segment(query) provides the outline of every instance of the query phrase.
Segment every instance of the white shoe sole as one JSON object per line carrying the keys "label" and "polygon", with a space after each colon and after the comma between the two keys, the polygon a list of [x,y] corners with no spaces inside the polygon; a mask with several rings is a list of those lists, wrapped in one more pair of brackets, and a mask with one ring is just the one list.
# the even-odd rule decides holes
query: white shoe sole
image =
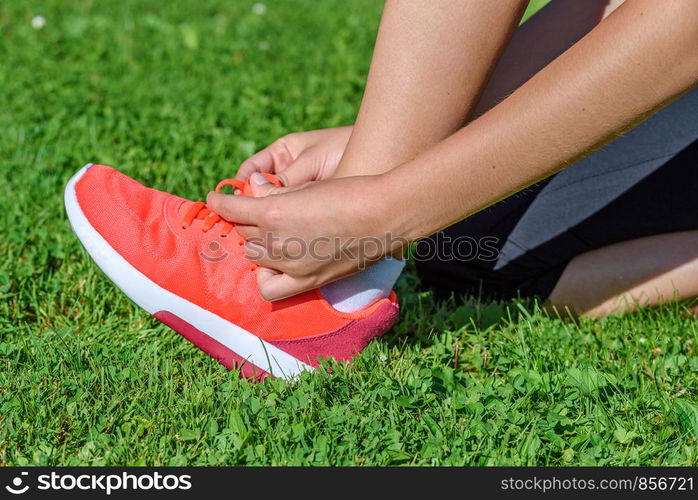
{"label": "white shoe sole", "polygon": [[277,378],[294,379],[300,372],[314,368],[240,327],[164,289],[139,271],[123,258],[94,228],[83,213],[76,196],[75,185],[92,164],[88,164],[77,172],[69,181],[65,190],[65,203],[67,214],[74,232],[90,256],[112,282],[139,306],[151,314],[169,312],[232,351],[247,362]]}

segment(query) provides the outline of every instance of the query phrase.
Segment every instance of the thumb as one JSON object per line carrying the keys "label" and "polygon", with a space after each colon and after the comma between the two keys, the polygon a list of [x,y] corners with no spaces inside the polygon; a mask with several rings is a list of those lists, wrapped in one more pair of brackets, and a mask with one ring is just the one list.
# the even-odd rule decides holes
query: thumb
{"label": "thumb", "polygon": [[262,267],[259,267],[256,272],[257,284],[260,294],[266,301],[274,301],[289,297],[316,288],[307,280],[293,278],[288,275],[275,270]]}
{"label": "thumb", "polygon": [[307,183],[302,184],[289,187],[282,187],[276,186],[268,181],[261,173],[253,173],[250,177],[251,182],[250,183],[251,193],[253,198],[261,198],[266,196],[286,193],[296,191],[304,187],[306,187]]}
{"label": "thumb", "polygon": [[245,225],[258,225],[260,219],[266,210],[266,200],[258,199],[247,197],[224,194],[216,192],[210,192],[207,198],[207,206],[226,220]]}
{"label": "thumb", "polygon": [[252,196],[256,198],[264,197],[273,194],[277,194],[283,192],[283,188],[276,186],[268,181],[262,174],[255,172],[250,175],[250,185]]}
{"label": "thumb", "polygon": [[276,175],[284,186],[294,186],[318,180],[320,170],[320,163],[318,160],[318,154],[312,149],[303,152],[296,160],[285,168],[276,171]]}

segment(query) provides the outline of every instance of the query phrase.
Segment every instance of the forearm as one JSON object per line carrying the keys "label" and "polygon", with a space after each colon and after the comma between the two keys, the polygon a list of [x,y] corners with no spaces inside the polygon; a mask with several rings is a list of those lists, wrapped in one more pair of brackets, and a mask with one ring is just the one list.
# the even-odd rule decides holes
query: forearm
{"label": "forearm", "polygon": [[476,105],[487,78],[512,32],[518,23],[528,2],[520,0],[499,0],[495,2],[483,2],[479,0],[408,0],[388,0],[383,14],[364,97],[351,138],[335,176],[340,177],[381,173],[411,159],[460,128]]}
{"label": "forearm", "polygon": [[695,84],[698,79],[698,10],[693,0],[675,0],[658,3],[652,0],[632,0],[621,7],[577,44],[536,75],[508,98],[471,124],[413,160],[381,176],[387,186],[393,186],[398,199],[409,197],[411,207],[429,207],[396,218],[392,232],[410,239],[420,238],[467,216],[540,179],[548,176],[611,139]]}

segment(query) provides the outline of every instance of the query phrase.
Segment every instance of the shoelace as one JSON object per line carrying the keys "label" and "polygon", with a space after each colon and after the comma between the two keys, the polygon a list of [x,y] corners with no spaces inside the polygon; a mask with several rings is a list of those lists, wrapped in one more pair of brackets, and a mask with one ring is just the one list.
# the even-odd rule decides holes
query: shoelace
{"label": "shoelace", "polygon": [[[220,237],[228,237],[234,226],[234,224],[225,220],[218,214],[209,208],[201,201],[197,201],[192,204],[184,214],[182,218],[182,229],[189,228],[194,220],[203,220],[202,231],[206,232],[219,223],[222,224]],[[232,186],[234,191],[239,190],[243,195],[250,196],[251,192],[249,181],[245,182],[235,179],[225,179],[218,183],[214,190],[219,193],[224,186]],[[266,173],[261,174],[271,183],[277,186],[282,185],[276,176]],[[238,245],[244,245],[244,240],[239,236]]]}

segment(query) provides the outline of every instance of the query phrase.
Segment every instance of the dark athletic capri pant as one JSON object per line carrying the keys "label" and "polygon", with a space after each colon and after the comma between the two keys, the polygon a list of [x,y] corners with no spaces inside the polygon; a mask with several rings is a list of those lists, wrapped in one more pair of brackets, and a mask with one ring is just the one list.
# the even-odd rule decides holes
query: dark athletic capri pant
{"label": "dark athletic capri pant", "polygon": [[583,253],[620,242],[653,235],[698,229],[698,89],[694,89],[618,139],[550,178],[524,190],[418,243],[413,254],[422,283],[433,289],[440,298],[464,294],[501,299],[536,296],[544,299],[549,296],[570,260]]}

